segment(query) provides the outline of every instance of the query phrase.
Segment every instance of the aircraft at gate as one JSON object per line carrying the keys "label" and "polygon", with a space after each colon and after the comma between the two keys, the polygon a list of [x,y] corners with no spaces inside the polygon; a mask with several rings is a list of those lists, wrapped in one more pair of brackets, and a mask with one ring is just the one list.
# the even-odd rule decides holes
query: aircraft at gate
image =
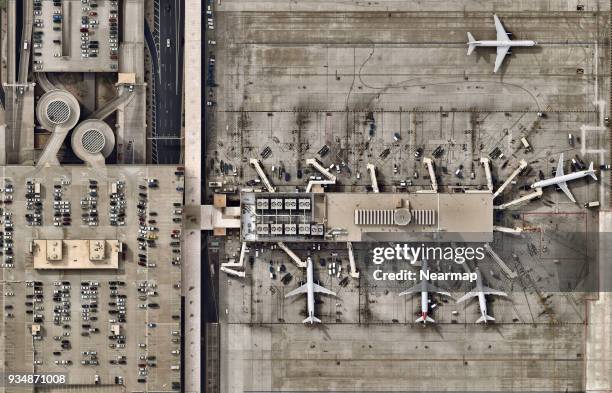
{"label": "aircraft at gate", "polygon": [[477,270],[476,268],[477,278],[476,288],[457,300],[457,303],[460,303],[469,299],[473,297],[478,297],[481,316],[475,323],[487,323],[487,321],[494,321],[495,319],[487,314],[487,307],[486,302],[485,295],[493,295],[507,297],[508,295],[504,292],[500,291],[484,286],[482,280],[482,276],[478,268]]}
{"label": "aircraft at gate", "polygon": [[[421,294],[421,316],[414,322],[421,322],[425,323],[430,322],[432,323],[436,321],[428,315],[429,302],[428,295],[429,291],[441,294],[446,296],[451,297],[450,293],[441,290],[430,283],[426,280],[422,280],[422,281],[405,291],[400,293],[399,296],[403,296],[409,294],[420,292]],[[428,272],[427,260],[423,260],[421,264],[421,271]]]}
{"label": "aircraft at gate", "polygon": [[568,187],[567,182],[573,180],[579,179],[590,175],[594,180],[598,180],[593,167],[593,162],[591,162],[588,169],[567,174],[564,174],[563,163],[563,154],[561,152],[555,174],[555,177],[535,182],[531,186],[532,189],[541,188],[553,185],[558,186],[568,197],[573,202],[577,202]]}
{"label": "aircraft at gate", "polygon": [[313,272],[313,264],[310,256],[307,260],[307,282],[301,286],[285,295],[285,298],[304,293],[307,293],[307,301],[308,317],[301,322],[313,324],[316,323],[321,323],[321,320],[315,317],[314,312],[314,304],[315,306],[314,293],[317,292],[333,296],[337,294],[319,285],[314,283]]}

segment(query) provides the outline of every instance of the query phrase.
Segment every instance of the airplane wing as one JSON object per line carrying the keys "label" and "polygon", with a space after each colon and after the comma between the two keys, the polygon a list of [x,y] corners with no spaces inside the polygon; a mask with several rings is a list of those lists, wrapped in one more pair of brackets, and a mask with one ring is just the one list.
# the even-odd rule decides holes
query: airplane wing
{"label": "airplane wing", "polygon": [[495,62],[494,73],[496,73],[501,66],[505,57],[507,54],[510,48],[509,46],[498,46],[497,49],[497,54]]}
{"label": "airplane wing", "polygon": [[447,292],[440,289],[428,282],[427,285],[427,290],[430,292],[434,292],[451,297],[450,293]]}
{"label": "airplane wing", "polygon": [[313,284],[313,288],[314,292],[316,292],[323,293],[329,295],[336,296],[336,293],[325,288],[317,284]]}
{"label": "airplane wing", "polygon": [[484,294],[487,295],[493,295],[506,297],[508,296],[505,292],[496,290],[485,286],[485,287],[482,288]]}
{"label": "airplane wing", "polygon": [[419,283],[410,288],[405,291],[401,292],[398,296],[402,296],[413,293],[420,292],[421,290],[421,283]]}
{"label": "airplane wing", "polygon": [[478,296],[478,292],[476,291],[472,291],[467,293],[456,301],[458,303],[460,303],[469,299],[473,297],[477,297]]}
{"label": "airplane wing", "polygon": [[497,16],[498,15],[494,15],[495,29],[496,27],[497,37],[497,41],[504,41],[509,40],[509,39],[508,35],[503,26],[500,20]]}
{"label": "airplane wing", "polygon": [[576,201],[570,190],[566,182],[560,182],[562,183],[557,183],[557,185],[566,195],[571,201],[575,203]]}
{"label": "airplane wing", "polygon": [[305,284],[301,286],[286,294],[285,297],[285,298],[301,294],[307,293],[307,284]]}
{"label": "airplane wing", "polygon": [[560,153],[559,159],[555,175],[555,177],[562,176],[564,175],[564,168],[563,153]]}

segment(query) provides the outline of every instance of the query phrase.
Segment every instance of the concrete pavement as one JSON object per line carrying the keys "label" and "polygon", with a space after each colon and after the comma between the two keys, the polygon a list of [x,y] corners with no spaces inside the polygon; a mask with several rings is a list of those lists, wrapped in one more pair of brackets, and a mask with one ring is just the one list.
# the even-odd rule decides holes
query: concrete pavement
{"label": "concrete pavement", "polygon": [[201,101],[202,84],[201,73],[202,66],[201,61],[201,2],[197,0],[187,0],[185,16],[185,79],[189,81],[190,88],[185,90],[185,129],[190,131],[186,133],[185,150],[185,193],[186,227],[183,248],[184,261],[182,272],[182,287],[185,300],[184,339],[184,392],[189,393],[201,392],[202,360],[201,336],[202,338],[201,317],[201,233],[199,227],[202,181],[202,166],[201,145],[203,140]]}

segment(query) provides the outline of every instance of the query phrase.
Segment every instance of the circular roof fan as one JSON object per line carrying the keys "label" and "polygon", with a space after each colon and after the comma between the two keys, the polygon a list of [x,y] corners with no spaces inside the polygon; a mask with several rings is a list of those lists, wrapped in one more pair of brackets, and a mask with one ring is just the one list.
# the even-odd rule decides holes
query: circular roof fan
{"label": "circular roof fan", "polygon": [[78,102],[72,94],[63,90],[53,90],[46,93],[39,99],[36,111],[37,118],[41,126],[51,131],[57,128],[62,128],[68,130],[73,128],[78,122],[80,114],[80,107]]}
{"label": "circular roof fan", "polygon": [[90,162],[98,159],[100,154],[104,157],[108,157],[114,149],[115,143],[115,137],[113,132],[109,125],[103,121],[95,119],[89,119],[79,124],[72,133],[71,144],[74,152],[82,161]]}

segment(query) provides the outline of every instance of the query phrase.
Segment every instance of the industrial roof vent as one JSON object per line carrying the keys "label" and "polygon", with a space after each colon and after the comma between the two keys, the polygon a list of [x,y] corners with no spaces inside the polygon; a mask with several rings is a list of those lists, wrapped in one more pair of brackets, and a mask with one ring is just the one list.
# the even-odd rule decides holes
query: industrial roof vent
{"label": "industrial roof vent", "polygon": [[394,221],[396,225],[403,226],[408,225],[411,221],[411,214],[409,209],[401,208],[403,209],[399,209],[395,210],[394,215]]}
{"label": "industrial roof vent", "polygon": [[65,122],[69,119],[71,110],[69,105],[65,101],[61,100],[54,100],[49,103],[46,109],[47,118],[54,124],[61,124]]}
{"label": "industrial roof vent", "polygon": [[38,102],[36,110],[37,119],[42,127],[51,131],[56,131],[57,127],[66,131],[72,129],[78,122],[80,115],[80,107],[78,102],[73,95],[66,91],[57,89],[58,90],[52,90],[42,95]]}
{"label": "industrial roof vent", "polygon": [[115,143],[115,137],[113,131],[107,123],[101,120],[95,119],[90,119],[82,122],[73,130],[71,140],[71,145],[74,152],[79,158],[86,162],[104,162],[104,158],[108,157],[114,149]]}
{"label": "industrial roof vent", "polygon": [[84,149],[93,154],[98,153],[104,148],[106,142],[106,138],[103,133],[96,129],[89,129],[84,132],[81,139],[82,145]]}

